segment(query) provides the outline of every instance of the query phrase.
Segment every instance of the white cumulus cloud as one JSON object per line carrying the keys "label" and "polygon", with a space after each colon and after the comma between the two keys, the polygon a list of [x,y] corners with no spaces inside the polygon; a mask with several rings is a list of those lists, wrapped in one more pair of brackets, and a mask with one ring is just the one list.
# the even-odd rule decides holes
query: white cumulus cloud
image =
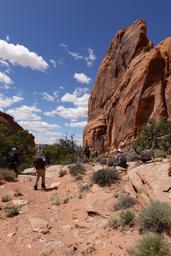
{"label": "white cumulus cloud", "polygon": [[77,82],[84,84],[89,84],[91,82],[91,78],[86,75],[87,74],[81,73],[75,73],[74,75],[74,79],[75,78]]}
{"label": "white cumulus cloud", "polygon": [[52,144],[54,143],[64,136],[61,132],[49,130],[45,130],[47,131],[41,131],[37,133],[35,130],[34,134],[35,138],[35,142],[38,144]]}
{"label": "white cumulus cloud", "polygon": [[96,59],[96,57],[93,49],[92,48],[88,48],[88,55],[89,56],[85,57],[85,60],[88,67],[89,65],[89,67],[93,65],[93,64]]}
{"label": "white cumulus cloud", "polygon": [[7,88],[8,87],[13,84],[13,81],[7,74],[0,72],[0,83],[4,84]]}
{"label": "white cumulus cloud", "polygon": [[5,108],[10,107],[10,106],[23,100],[23,98],[19,96],[15,95],[17,96],[7,97],[6,97],[2,94],[0,94],[0,108],[2,111],[4,107]]}
{"label": "white cumulus cloud", "polygon": [[88,121],[84,121],[80,122],[76,122],[66,123],[65,125],[70,127],[77,128],[84,128],[86,126],[87,122]]}
{"label": "white cumulus cloud", "polygon": [[20,121],[40,121],[41,119],[41,117],[36,113],[41,113],[41,110],[35,106],[31,106],[23,105],[23,106],[8,110],[7,113],[14,117],[15,120]]}
{"label": "white cumulus cloud", "polygon": [[5,61],[0,59],[0,65],[8,68],[9,66],[9,64]]}
{"label": "white cumulus cloud", "polygon": [[50,59],[50,62],[53,66],[55,69],[57,67],[56,62],[54,59]]}
{"label": "white cumulus cloud", "polygon": [[74,94],[68,93],[66,93],[61,99],[62,102],[68,102],[72,103],[76,106],[80,106],[84,107],[83,106],[87,108],[89,95],[87,92],[88,92],[88,88],[78,88],[72,93]]}
{"label": "white cumulus cloud", "polygon": [[79,52],[74,52],[68,51],[68,54],[72,56],[74,59],[75,60],[79,60],[84,58],[82,55],[81,56]]}
{"label": "white cumulus cloud", "polygon": [[10,42],[8,41],[10,41],[10,36],[8,35],[6,35],[6,41]]}
{"label": "white cumulus cloud", "polygon": [[18,44],[15,45],[4,40],[1,40],[0,38],[0,59],[10,62],[13,65],[19,65],[23,67],[28,67],[34,70],[38,70],[43,71],[47,69],[48,67],[48,63],[40,56],[38,56],[38,54],[29,50],[29,49],[22,45]]}
{"label": "white cumulus cloud", "polygon": [[43,92],[42,95],[42,99],[47,101],[52,102],[54,101],[55,97],[45,92]]}
{"label": "white cumulus cloud", "polygon": [[47,101],[52,102],[56,99],[58,102],[59,92],[60,91],[54,91],[52,95],[50,95],[50,94],[46,92],[42,92],[42,99]]}
{"label": "white cumulus cloud", "polygon": [[89,94],[87,93],[88,89],[86,88],[77,88],[72,94],[70,93],[66,93],[61,99],[62,102],[68,102],[73,104],[74,106],[75,107],[70,107],[68,108],[63,106],[59,106],[55,109],[49,112],[45,112],[44,114],[48,116],[60,116],[66,119],[77,120],[80,118],[87,117],[87,109]]}
{"label": "white cumulus cloud", "polygon": [[44,114],[48,116],[60,116],[66,119],[77,120],[79,118],[86,117],[87,115],[87,108],[83,107],[71,108],[67,108],[63,106],[58,106],[58,107],[50,112],[45,112]]}
{"label": "white cumulus cloud", "polygon": [[19,124],[26,129],[32,131],[36,131],[40,132],[43,131],[52,130],[58,128],[60,128],[60,126],[56,124],[50,124],[44,121],[32,121],[34,122],[26,121],[20,121]]}

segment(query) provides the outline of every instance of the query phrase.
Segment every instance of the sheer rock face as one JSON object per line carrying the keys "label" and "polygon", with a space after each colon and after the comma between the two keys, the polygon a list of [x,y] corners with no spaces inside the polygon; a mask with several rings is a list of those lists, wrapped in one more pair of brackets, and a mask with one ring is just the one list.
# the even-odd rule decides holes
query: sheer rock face
{"label": "sheer rock face", "polygon": [[146,24],[144,20],[137,20],[129,27],[118,32],[114,38],[102,61],[94,84],[90,95],[88,107],[88,123],[84,131],[84,142],[90,145],[91,151],[96,150],[100,152],[108,152],[118,147],[129,145],[133,138],[136,136],[137,128],[150,118],[160,119],[161,116],[168,116],[171,121],[171,36],[149,51],[145,51],[145,47],[150,43],[146,36]]}
{"label": "sheer rock face", "polygon": [[[18,132],[18,131],[23,129],[18,123],[14,121],[13,117],[12,117],[9,115],[5,113],[0,111],[0,125],[2,124],[6,126],[9,132],[10,133],[12,134]],[[35,148],[34,136],[31,134],[29,134],[30,142],[31,143],[27,146],[31,149],[29,150],[34,150]]]}

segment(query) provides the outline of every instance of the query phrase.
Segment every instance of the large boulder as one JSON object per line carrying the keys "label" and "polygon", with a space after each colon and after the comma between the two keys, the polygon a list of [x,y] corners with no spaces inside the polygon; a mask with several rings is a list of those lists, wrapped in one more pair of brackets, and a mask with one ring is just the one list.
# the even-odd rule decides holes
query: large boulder
{"label": "large boulder", "polygon": [[165,202],[171,202],[171,194],[169,193],[163,192],[163,190],[168,189],[171,185],[171,177],[168,177],[169,162],[153,162],[155,163],[144,164],[135,168],[131,169],[128,169],[128,173],[129,181],[130,181],[137,196],[138,200],[143,206],[147,205],[150,201],[151,200],[159,200]]}
{"label": "large boulder", "polygon": [[92,154],[96,149],[99,153],[111,151],[120,146],[126,146],[130,144],[137,133],[137,129],[150,118],[158,120],[163,116],[168,116],[171,121],[171,36],[155,47],[148,50],[150,43],[146,35],[147,30],[145,20],[137,20],[129,27],[118,32],[114,38],[101,63],[90,95],[88,107],[88,123],[84,131],[84,145],[87,143],[90,147]]}
{"label": "large boulder", "polygon": [[35,217],[33,217],[29,219],[31,226],[34,232],[37,232],[45,234],[48,233],[51,227],[48,221],[45,220],[41,218]]}

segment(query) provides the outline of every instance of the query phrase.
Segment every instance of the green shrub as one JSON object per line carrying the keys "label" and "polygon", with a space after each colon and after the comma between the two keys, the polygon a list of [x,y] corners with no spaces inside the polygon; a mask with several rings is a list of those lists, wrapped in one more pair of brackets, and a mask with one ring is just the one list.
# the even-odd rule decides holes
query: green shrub
{"label": "green shrub", "polygon": [[14,171],[7,169],[0,169],[0,178],[4,180],[9,181],[11,182],[16,181],[16,175]]}
{"label": "green shrub", "polygon": [[124,195],[120,195],[117,202],[114,207],[116,210],[125,209],[126,209],[133,206],[135,203],[136,202],[135,199],[128,194],[122,194]]}
{"label": "green shrub", "polygon": [[141,153],[146,150],[150,150],[152,151],[156,149],[160,149],[166,152],[168,152],[169,148],[171,148],[171,122],[167,121],[167,117],[162,117],[160,121],[158,122],[152,119],[150,120],[146,123],[141,126],[138,132],[138,135],[132,145],[135,152]]}
{"label": "green shrub", "polygon": [[42,252],[42,254],[41,252],[39,256],[49,256],[49,253],[47,252]]}
{"label": "green shrub", "polygon": [[66,135],[64,138],[59,140],[59,141],[52,145],[46,145],[43,149],[47,162],[49,165],[52,164],[70,164],[75,163],[79,160],[81,156],[82,149],[81,147],[77,145],[76,141],[74,140],[74,136],[70,136]]}
{"label": "green shrub", "polygon": [[127,161],[138,161],[139,160],[139,156],[136,152],[132,151],[130,151],[126,153],[126,157]]}
{"label": "green shrub", "polygon": [[167,153],[163,150],[159,149],[155,149],[153,155],[154,153],[154,157],[157,158],[166,158],[167,157]]}
{"label": "green shrub", "polygon": [[76,181],[83,180],[83,176],[80,174],[79,174],[76,176],[75,177],[74,181]]}
{"label": "green shrub", "polygon": [[11,201],[11,198],[7,195],[3,196],[2,197],[2,202],[7,202]]}
{"label": "green shrub", "polygon": [[67,173],[67,171],[66,170],[62,170],[62,168],[59,172],[59,177],[62,177],[66,175]]}
{"label": "green shrub", "polygon": [[69,166],[69,172],[72,176],[83,175],[85,174],[85,169],[84,165],[80,164],[82,163],[79,163]]}
{"label": "green shrub", "polygon": [[118,175],[116,170],[112,168],[113,169],[106,168],[108,169],[101,169],[93,173],[91,178],[92,182],[93,182],[101,186],[111,185],[113,183],[118,179]]}
{"label": "green shrub", "polygon": [[107,164],[107,159],[103,158],[100,158],[99,161],[100,164]]}
{"label": "green shrub", "polygon": [[137,242],[137,245],[133,249],[128,252],[130,256],[170,256],[170,252],[169,245],[160,237],[156,235],[152,234],[150,234]]}
{"label": "green shrub", "polygon": [[23,196],[23,194],[17,189],[15,189],[14,192],[14,196],[16,197]]}
{"label": "green shrub", "polygon": [[80,192],[88,191],[90,189],[91,185],[92,184],[89,184],[85,183],[87,184],[82,184],[79,189]]}
{"label": "green shrub", "polygon": [[28,160],[28,162],[20,164],[17,168],[17,172],[18,174],[22,173],[25,169],[30,168],[32,165],[33,167],[33,162],[31,161],[29,162]]}
{"label": "green shrub", "polygon": [[82,162],[86,164],[86,163],[90,163],[90,159],[86,159],[88,158],[84,159],[83,160]]}
{"label": "green shrub", "polygon": [[67,204],[69,201],[69,197],[67,196],[65,196],[63,200],[63,204]]}
{"label": "green shrub", "polygon": [[125,211],[123,211],[120,213],[120,217],[122,225],[126,225],[133,226],[134,224],[135,216],[133,212],[129,210]]}
{"label": "green shrub", "polygon": [[140,227],[142,230],[142,231],[161,232],[168,229],[171,224],[171,206],[167,203],[162,202],[158,201],[152,201],[148,207],[143,209],[139,215],[138,220]]}
{"label": "green shrub", "polygon": [[61,204],[61,199],[57,194],[53,194],[55,195],[52,195],[51,199],[52,205],[56,205],[57,206]]}
{"label": "green shrub", "polygon": [[19,211],[17,207],[13,205],[14,206],[9,207],[11,208],[6,209],[6,216],[9,217],[13,217],[19,214]]}
{"label": "green shrub", "polygon": [[114,160],[110,159],[108,160],[107,161],[107,165],[110,167],[112,167],[115,162]]}
{"label": "green shrub", "polygon": [[118,229],[121,225],[121,220],[120,219],[115,217],[111,217],[108,222],[109,226],[115,229]]}

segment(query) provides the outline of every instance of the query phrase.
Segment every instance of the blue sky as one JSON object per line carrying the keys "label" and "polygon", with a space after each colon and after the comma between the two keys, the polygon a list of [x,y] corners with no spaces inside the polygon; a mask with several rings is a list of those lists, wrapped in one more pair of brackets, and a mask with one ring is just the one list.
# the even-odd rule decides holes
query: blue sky
{"label": "blue sky", "polygon": [[0,110],[8,113],[12,115],[18,123],[35,135],[37,143],[52,143],[63,136],[66,133],[76,135],[76,139],[81,141],[83,128],[85,126],[87,118],[87,103],[90,91],[101,61],[113,37],[118,30],[128,26],[136,19],[142,18],[147,21],[148,29],[148,36],[156,44],[167,37],[171,35],[170,27],[171,21],[170,15],[171,3],[169,0],[158,1],[112,0],[0,0]]}

